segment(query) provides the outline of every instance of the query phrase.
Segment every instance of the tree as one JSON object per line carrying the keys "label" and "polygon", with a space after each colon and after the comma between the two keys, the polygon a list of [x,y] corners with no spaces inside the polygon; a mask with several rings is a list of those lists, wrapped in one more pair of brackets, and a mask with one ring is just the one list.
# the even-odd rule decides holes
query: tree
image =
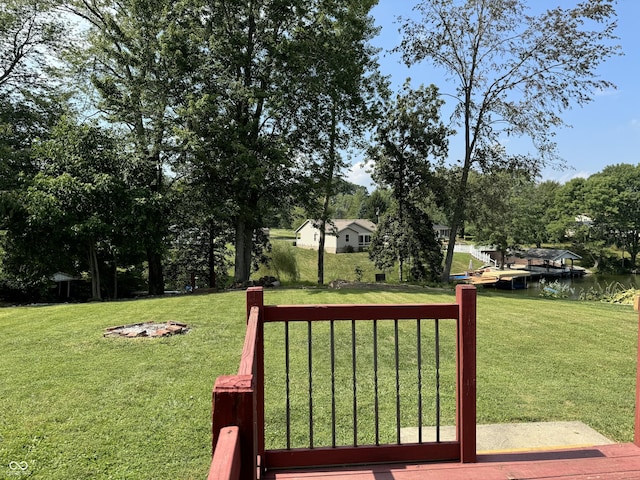
{"label": "tree", "polygon": [[588,229],[583,228],[576,221],[577,218],[588,214],[588,209],[585,200],[586,189],[587,189],[586,179],[578,177],[571,180],[558,188],[555,194],[554,199],[549,211],[550,219],[547,229],[552,239],[559,242],[566,240],[567,234],[571,236],[573,242],[577,242],[582,244],[586,244],[588,239]]}
{"label": "tree", "polygon": [[494,245],[501,255],[501,268],[505,267],[505,261],[508,251],[517,249],[527,241],[527,231],[521,227],[531,220],[525,213],[526,196],[533,184],[529,178],[526,171],[513,171],[509,169],[493,171],[489,174],[482,175],[472,170],[470,174],[469,189],[471,202],[474,206],[473,213],[469,221],[473,227],[475,241],[484,244]]}
{"label": "tree", "polygon": [[628,252],[631,258],[631,267],[635,267],[637,256],[640,251],[640,166],[627,164],[618,164],[605,167],[601,172],[589,177],[585,191],[585,199],[590,215],[594,222],[593,226],[604,238],[608,238],[624,251]]}
{"label": "tree", "polygon": [[344,182],[350,188],[337,190],[330,203],[331,212],[333,212],[332,217],[338,219],[346,219],[363,218],[360,214],[369,197],[366,187],[361,186]]}
{"label": "tree", "polygon": [[[76,125],[66,117],[53,129],[50,140],[35,143],[32,153],[41,170],[33,177],[25,179],[25,185],[16,192],[16,207],[9,219],[5,239],[6,267],[26,284],[37,284],[57,270],[78,274],[88,270],[92,283],[92,299],[102,299],[103,266],[109,261],[115,276],[117,269],[117,252],[119,248],[125,250],[127,243],[134,242],[133,238],[126,238],[122,227],[130,212],[129,191],[123,180],[124,170],[115,139],[95,125]],[[117,295],[116,284],[114,279],[114,295]]]}
{"label": "tree", "polygon": [[147,258],[149,293],[155,295],[164,293],[163,264],[170,206],[167,200],[168,184],[166,174],[175,158],[176,145],[171,133],[176,119],[175,112],[175,99],[184,87],[183,80],[176,67],[191,51],[184,51],[182,42],[174,45],[174,33],[180,24],[174,17],[173,2],[142,0],[76,0],[68,7],[90,25],[87,34],[88,49],[76,52],[74,69],[77,74],[84,74],[90,77],[92,85],[99,96],[96,106],[112,124],[125,127],[129,133],[131,186],[140,194],[135,205],[138,216],[138,234],[143,243]]}
{"label": "tree", "polygon": [[532,181],[523,181],[518,191],[514,209],[516,217],[519,219],[519,238],[522,243],[530,244],[534,244],[537,248],[541,248],[543,243],[549,242],[551,238],[548,228],[553,219],[551,213],[554,207],[556,191],[560,188],[559,182],[551,181],[546,181],[541,183],[537,183]]}
{"label": "tree", "polygon": [[[367,13],[373,3],[369,0],[339,2],[332,0],[290,1],[260,0],[239,2],[223,1],[205,2],[191,13],[191,23],[202,46],[198,53],[184,115],[187,120],[182,135],[190,150],[185,160],[204,185],[216,192],[221,207],[220,212],[235,231],[235,281],[242,284],[249,279],[257,237],[267,218],[274,218],[274,211],[286,209],[295,197],[319,198],[318,187],[332,185],[343,162],[342,155],[350,140],[348,133],[355,139],[355,119],[362,119],[363,100],[362,78],[371,62],[369,48],[366,44],[372,28]],[[314,160],[307,165],[312,181],[303,183],[299,179],[306,173],[303,158]]]}
{"label": "tree", "polygon": [[0,92],[10,92],[14,93],[32,89],[44,87],[47,73],[59,51],[69,40],[69,29],[56,9],[58,2],[54,0],[4,0],[0,6]]}
{"label": "tree", "polygon": [[[217,201],[197,183],[190,183],[190,179],[186,178],[179,182],[172,193],[172,198],[176,206],[170,227],[171,237],[171,245],[167,267],[167,277],[173,284],[173,288],[179,289],[188,284],[192,287],[203,286],[210,288],[219,288],[226,284],[227,276],[226,272],[232,267],[228,258],[227,244],[233,240],[233,235],[230,227],[221,216],[216,215],[216,209],[211,207],[210,202]],[[195,277],[200,281],[194,286]]]}
{"label": "tree", "polygon": [[184,58],[183,73],[190,83],[186,88],[184,107],[179,111],[185,120],[180,135],[188,154],[181,159],[203,191],[210,191],[217,216],[234,230],[234,280],[244,284],[251,274],[255,241],[261,230],[265,218],[286,204],[296,177],[295,160],[285,140],[288,117],[283,111],[284,89],[280,88],[291,58],[288,50],[294,30],[304,27],[305,1],[282,2],[271,0],[255,0],[244,2],[223,1],[204,1],[193,4],[180,4],[179,17],[190,32],[188,36],[197,46],[193,54]]}
{"label": "tree", "polygon": [[[433,86],[412,90],[407,82],[402,93],[397,95],[393,101],[389,101],[374,135],[375,142],[369,150],[369,156],[374,162],[373,178],[384,187],[389,187],[395,208],[387,213],[380,229],[376,233],[378,245],[393,242],[401,281],[405,261],[412,256],[416,258],[427,256],[428,249],[440,250],[429,216],[423,207],[424,201],[439,185],[432,159],[437,162],[446,155],[448,130],[440,121],[439,110],[443,102],[438,99],[437,89]],[[417,225],[424,226],[425,222],[431,225],[431,229],[417,229]],[[374,248],[369,255],[375,258],[380,249]]]}
{"label": "tree", "polygon": [[0,191],[4,196],[0,195],[0,202],[6,203],[8,194],[20,185],[20,177],[32,177],[38,172],[38,168],[30,154],[31,145],[37,139],[43,140],[48,138],[50,131],[60,118],[64,111],[63,101],[43,95],[26,93],[18,102],[13,97],[0,95]]}
{"label": "tree", "polygon": [[320,0],[308,6],[307,27],[293,32],[291,47],[288,51],[292,56],[291,64],[298,68],[293,72],[287,72],[284,88],[286,93],[283,100],[288,103],[291,114],[291,139],[294,151],[301,157],[307,177],[302,182],[306,186],[302,199],[309,215],[320,232],[317,267],[319,284],[324,284],[324,249],[327,225],[331,217],[331,201],[337,193],[347,161],[348,151],[356,146],[374,117],[371,108],[373,98],[384,85],[384,81],[380,78],[374,50],[368,43],[376,32],[369,11],[376,2],[369,0],[352,0],[346,1]]}
{"label": "tree", "polygon": [[398,215],[398,205],[395,200],[381,218],[368,250],[370,258],[379,270],[388,270],[397,264],[399,282],[405,281],[406,275],[405,265],[409,264],[411,278],[418,281],[435,280],[440,276],[442,261],[441,246],[434,233],[433,224],[428,216],[424,212],[409,205],[402,216]]}
{"label": "tree", "polygon": [[387,189],[376,188],[368,197],[362,206],[357,218],[362,218],[367,219],[377,224],[382,216],[389,209],[391,202],[391,192]]}
{"label": "tree", "polygon": [[456,199],[450,222],[450,236],[442,279],[448,282],[456,236],[465,218],[469,173],[475,164],[480,172],[485,167],[481,153],[496,144],[501,136],[525,136],[531,139],[540,156],[528,159],[523,166],[536,174],[544,164],[556,162],[557,158],[553,136],[554,130],[564,124],[559,115],[573,104],[582,105],[590,101],[595,91],[612,87],[611,82],[598,78],[595,71],[603,61],[619,52],[619,47],[614,45],[615,13],[612,0],[588,0],[571,8],[554,8],[537,15],[529,15],[525,0],[424,0],[415,7],[422,17],[419,21],[402,19],[403,39],[398,49],[409,66],[426,60],[444,70],[457,89],[449,95],[457,102],[452,119],[461,129],[464,145],[464,155],[455,192]]}
{"label": "tree", "polygon": [[18,175],[32,177],[37,172],[29,153],[31,143],[37,138],[46,138],[49,130],[60,117],[65,99],[56,95],[53,66],[68,43],[71,32],[57,8],[58,2],[47,0],[5,0],[0,5],[0,186],[2,210],[11,209],[11,191],[19,185]]}

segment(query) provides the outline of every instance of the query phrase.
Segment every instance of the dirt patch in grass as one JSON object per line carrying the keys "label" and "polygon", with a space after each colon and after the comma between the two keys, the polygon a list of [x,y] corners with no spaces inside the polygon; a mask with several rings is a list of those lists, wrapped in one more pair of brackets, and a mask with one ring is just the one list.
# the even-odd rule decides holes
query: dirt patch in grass
{"label": "dirt patch in grass", "polygon": [[105,330],[104,337],[123,337],[127,338],[146,337],[160,337],[169,336],[177,334],[183,334],[189,331],[187,324],[171,321],[162,323],[152,322],[148,322],[110,327]]}

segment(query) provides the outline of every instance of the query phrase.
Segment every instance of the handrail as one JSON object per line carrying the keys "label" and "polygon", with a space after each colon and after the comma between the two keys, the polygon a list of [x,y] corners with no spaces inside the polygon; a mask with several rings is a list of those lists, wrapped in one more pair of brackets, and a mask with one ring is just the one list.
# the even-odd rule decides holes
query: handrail
{"label": "handrail", "polygon": [[223,429],[219,432],[217,445],[214,452],[207,480],[240,480],[241,462],[239,427],[235,426],[230,426]]}
{"label": "handrail", "polygon": [[[237,375],[217,377],[213,390],[212,437],[212,449],[215,457],[220,448],[224,459],[230,455],[230,447],[225,439],[230,429],[236,431],[237,443],[232,454],[240,456],[237,464],[238,472],[234,479],[256,479],[259,466],[259,440],[263,429],[259,426],[264,416],[256,405],[262,402],[260,394],[262,387],[261,360],[262,338],[261,334],[260,311],[259,306],[251,306],[248,310],[247,329],[240,364]],[[229,470],[211,462],[210,475],[222,475],[216,469],[225,472]],[[227,478],[222,476],[217,478]]]}
{"label": "handrail", "polygon": [[[475,367],[475,286],[459,285],[456,290],[456,304],[386,305],[300,305],[264,306],[262,288],[247,289],[247,330],[237,375],[217,377],[213,391],[212,444],[214,454],[208,480],[256,480],[265,468],[291,466],[290,462],[295,456],[298,466],[313,465],[317,455],[325,451],[342,463],[353,463],[353,449],[358,449],[358,460],[365,458],[375,461],[409,461],[416,458],[427,459],[457,459],[464,462],[475,462],[475,396],[476,392]],[[403,444],[305,449],[282,452],[272,450],[265,452],[264,439],[264,365],[263,324],[269,322],[288,322],[334,320],[377,320],[394,320],[397,329],[398,319],[431,319],[453,319],[457,322],[456,335],[456,412],[457,440],[432,444]]]}
{"label": "handrail", "polygon": [[458,304],[405,304],[395,305],[373,304],[360,305],[356,304],[342,305],[328,305],[272,305],[264,306],[264,322],[320,321],[337,320],[369,320],[429,318],[434,319],[453,319],[458,318]]}
{"label": "handrail", "polygon": [[[456,336],[457,353],[456,368],[456,411],[457,439],[453,441],[419,442],[415,444],[378,444],[376,439],[375,445],[361,445],[355,440],[351,446],[335,445],[333,441],[328,445],[316,445],[314,441],[313,416],[313,398],[311,382],[311,351],[309,351],[309,444],[302,448],[289,448],[289,412],[286,413],[287,448],[263,451],[264,464],[269,468],[301,467],[356,463],[376,463],[381,461],[442,460],[457,460],[465,462],[474,462],[476,458],[475,422],[476,418],[475,395],[476,390],[475,367],[475,287],[468,285],[459,285],[456,290],[456,303],[452,304],[348,305],[262,305],[263,323],[280,322],[285,324],[285,347],[288,343],[286,326],[291,322],[308,322],[308,342],[311,337],[311,324],[325,321],[332,325],[334,321],[351,321],[353,326],[360,321],[374,321],[374,328],[376,320],[390,321],[397,326],[398,322],[428,320],[442,320],[451,319],[457,321]],[[331,385],[333,391],[333,367],[331,367]],[[333,347],[327,343],[327,347],[333,356]],[[333,403],[330,410],[334,418]],[[350,381],[355,382],[355,374]],[[287,386],[287,406],[289,404]],[[399,406],[395,412],[399,416]],[[333,334],[329,334],[330,343]],[[288,369],[284,376],[288,378]]]}
{"label": "handrail", "polygon": [[245,338],[238,375],[256,375],[256,356],[257,342],[259,337],[258,333],[259,325],[259,308],[256,306],[252,306],[250,311]]}

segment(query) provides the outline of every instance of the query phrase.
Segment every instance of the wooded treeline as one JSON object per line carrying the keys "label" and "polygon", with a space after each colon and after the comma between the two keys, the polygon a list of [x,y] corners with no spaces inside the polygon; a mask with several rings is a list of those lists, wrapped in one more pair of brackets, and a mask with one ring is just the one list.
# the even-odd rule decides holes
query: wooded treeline
{"label": "wooded treeline", "polygon": [[[493,246],[506,256],[509,252],[531,247],[535,248],[558,246],[569,249],[582,256],[582,265],[606,273],[619,273],[637,271],[640,248],[640,164],[613,164],[586,178],[578,177],[562,184],[554,180],[539,181],[523,170],[502,170],[488,177],[472,170],[469,181],[468,214],[461,236],[468,242]],[[353,212],[359,212],[365,218],[376,221],[376,211],[385,212],[391,204],[390,190],[376,189],[370,195],[354,186],[353,193],[337,195],[333,205],[337,218],[353,218]],[[447,216],[443,209],[432,204],[426,210],[435,223],[446,224]]]}
{"label": "wooded treeline", "polygon": [[[418,18],[402,22],[403,43],[397,47],[407,64],[428,61],[447,70],[454,80],[454,115],[447,123],[439,117],[444,98],[435,85],[414,87],[408,81],[400,91],[392,92],[390,81],[381,74],[371,41],[377,33],[371,11],[377,0],[7,0],[0,8],[0,220],[3,287],[33,297],[56,271],[91,278],[93,298],[116,298],[142,276],[151,295],[182,286],[196,276],[203,287],[245,283],[270,247],[263,228],[290,221],[296,207],[322,227],[337,213],[331,208],[344,185],[345,171],[355,157],[369,160],[385,201],[373,206],[387,262],[409,260],[423,278],[448,277],[449,254],[442,269],[442,254],[431,227],[437,211],[456,232],[470,217],[470,179],[524,170],[531,178],[555,159],[552,133],[562,122],[558,114],[570,105],[588,102],[593,92],[612,85],[594,76],[597,65],[618,52],[613,35],[615,13],[609,0],[590,0],[568,9],[552,9],[537,16],[524,16],[524,0],[432,0],[416,3]],[[499,148],[500,135],[526,135],[535,141],[540,156],[521,158]],[[448,158],[448,140],[459,127],[465,138],[465,159]],[[322,248],[318,257],[318,283],[324,283]],[[495,68],[498,57],[505,71]]]}

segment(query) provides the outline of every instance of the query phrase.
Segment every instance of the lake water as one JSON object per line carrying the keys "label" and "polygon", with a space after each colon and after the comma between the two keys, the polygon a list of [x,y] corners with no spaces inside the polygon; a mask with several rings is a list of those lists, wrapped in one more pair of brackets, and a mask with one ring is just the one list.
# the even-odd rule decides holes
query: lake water
{"label": "lake water", "polygon": [[[572,298],[578,298],[582,291],[587,291],[592,287],[599,291],[604,291],[613,284],[621,284],[620,290],[633,288],[637,289],[640,288],[640,275],[629,274],[625,275],[605,275],[587,274],[582,277],[559,279],[559,281],[570,286],[574,291]],[[527,289],[510,291],[505,289],[504,291],[516,295],[531,296],[536,297],[540,295],[540,290],[538,281],[531,281]],[[547,284],[555,280],[547,280]]]}

